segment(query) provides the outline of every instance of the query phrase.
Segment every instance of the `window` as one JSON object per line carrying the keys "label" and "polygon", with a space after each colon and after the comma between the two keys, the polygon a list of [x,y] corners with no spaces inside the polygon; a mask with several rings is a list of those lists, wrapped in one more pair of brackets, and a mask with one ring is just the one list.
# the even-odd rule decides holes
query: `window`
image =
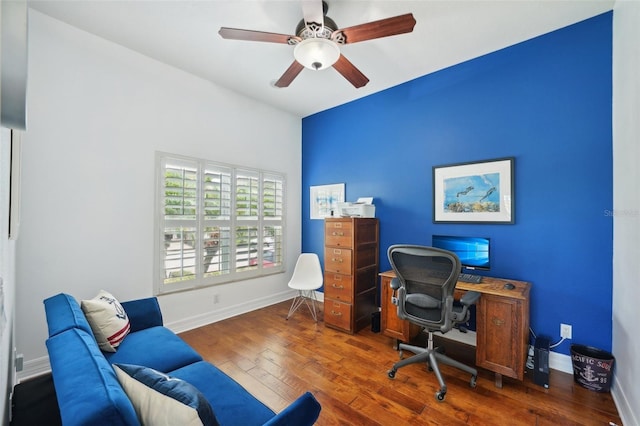
{"label": "window", "polygon": [[161,153],[157,153],[157,233],[155,279],[157,294],[200,287],[276,273],[283,271],[284,239],[285,178],[282,174],[246,168],[240,168],[208,161]]}

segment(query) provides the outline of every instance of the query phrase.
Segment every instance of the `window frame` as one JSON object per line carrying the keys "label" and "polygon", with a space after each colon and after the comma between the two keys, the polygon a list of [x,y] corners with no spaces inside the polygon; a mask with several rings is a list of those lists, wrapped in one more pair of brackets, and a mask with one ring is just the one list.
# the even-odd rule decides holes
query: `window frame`
{"label": "window frame", "polygon": [[[155,296],[179,291],[190,290],[281,273],[285,272],[286,228],[286,174],[243,166],[236,166],[209,160],[156,151],[155,168],[154,270],[153,277]],[[195,170],[195,216],[177,214],[175,218],[167,218],[167,172],[170,166],[184,170]],[[228,216],[224,215],[226,206],[222,207],[219,217],[207,216],[206,210],[212,198],[207,197],[211,190],[206,179],[216,173],[229,178],[228,199],[224,198],[220,189],[219,205],[224,205],[224,200],[228,200]],[[256,215],[252,216],[239,215],[239,183],[246,175],[257,179],[250,190],[248,202]],[[205,265],[207,256],[206,245],[213,238],[211,228],[217,229],[216,263],[218,271],[208,272],[211,263]],[[180,249],[172,251],[176,254],[175,262],[179,262],[179,274],[173,282],[167,282],[171,268],[167,266],[168,249],[177,245]],[[247,241],[247,264],[240,267],[239,254],[244,248],[236,245],[244,230],[251,231],[244,236]],[[184,248],[191,245],[189,249],[193,255],[188,257]],[[190,259],[193,264],[188,268],[183,265]],[[180,187],[183,199],[186,186]],[[168,230],[173,231],[167,240]],[[193,274],[184,272],[193,269]],[[180,204],[181,209],[187,204]]]}

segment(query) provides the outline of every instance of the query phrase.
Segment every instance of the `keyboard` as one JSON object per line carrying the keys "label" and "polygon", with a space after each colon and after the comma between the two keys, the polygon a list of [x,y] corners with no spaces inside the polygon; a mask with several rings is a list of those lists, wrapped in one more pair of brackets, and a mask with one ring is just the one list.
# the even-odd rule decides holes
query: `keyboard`
{"label": "keyboard", "polygon": [[476,284],[480,283],[482,279],[482,276],[464,273],[463,273],[459,275],[458,280],[464,282]]}

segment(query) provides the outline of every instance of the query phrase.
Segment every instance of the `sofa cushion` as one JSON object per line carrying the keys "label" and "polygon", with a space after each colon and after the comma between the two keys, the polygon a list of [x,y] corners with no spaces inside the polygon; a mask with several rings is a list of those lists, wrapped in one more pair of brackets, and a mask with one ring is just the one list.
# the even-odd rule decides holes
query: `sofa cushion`
{"label": "sofa cushion", "polygon": [[119,382],[112,367],[105,359],[92,334],[81,329],[73,328],[55,335],[46,341],[55,389],[62,420],[64,426],[85,425],[139,425],[134,408]]}
{"label": "sofa cushion", "polygon": [[81,307],[91,327],[91,328],[101,350],[109,352],[115,352],[118,347],[130,331],[130,323],[127,315],[124,309],[115,297],[102,289],[95,298],[87,300],[82,300]]}
{"label": "sofa cushion", "polygon": [[143,425],[171,426],[175,425],[192,426],[219,426],[210,405],[203,395],[193,386],[183,380],[175,378],[146,367],[126,364],[114,364],[114,369],[120,382],[133,404],[139,419]]}
{"label": "sofa cushion", "polygon": [[274,412],[265,405],[259,401],[240,385],[212,364],[205,361],[201,361],[170,372],[170,376],[179,378],[193,385],[204,395],[211,405],[220,425],[241,425],[245,426],[262,425],[275,416]]}
{"label": "sofa cushion", "polygon": [[202,357],[183,340],[170,330],[165,327],[157,326],[131,333],[127,337],[118,348],[117,352],[104,352],[103,354],[109,363],[114,364],[119,363],[145,366],[166,373],[191,363],[201,361]]}
{"label": "sofa cushion", "polygon": [[121,302],[122,307],[124,308],[130,321],[131,328],[129,332],[133,332],[148,328],[155,326],[162,326],[163,322],[162,315],[158,301],[156,297],[151,297],[147,298]]}
{"label": "sofa cushion", "polygon": [[46,318],[50,337],[72,328],[84,329],[87,333],[92,334],[91,328],[76,299],[68,294],[61,293],[44,300]]}

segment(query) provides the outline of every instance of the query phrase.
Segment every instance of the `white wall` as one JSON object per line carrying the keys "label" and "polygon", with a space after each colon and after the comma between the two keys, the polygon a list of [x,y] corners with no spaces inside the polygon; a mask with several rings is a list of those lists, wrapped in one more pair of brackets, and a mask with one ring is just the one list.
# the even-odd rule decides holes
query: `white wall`
{"label": "white wall", "polygon": [[0,402],[0,424],[8,424],[9,416],[9,398],[15,379],[13,354],[14,344],[14,334],[13,330],[14,322],[15,288],[15,240],[8,240],[8,226],[10,189],[10,162],[11,154],[10,129],[0,128],[0,276],[2,280],[0,287],[0,394],[5,396]]}
{"label": "white wall", "polygon": [[[287,273],[263,278],[160,297],[165,323],[176,332],[292,297],[286,284],[300,250],[301,119],[256,102],[30,10],[28,105],[28,129],[23,142],[22,219],[17,251],[16,338],[18,349],[25,357],[25,377],[48,369],[45,343],[47,332],[42,300],[59,292],[67,292],[80,299],[93,297],[103,287],[122,300],[152,296],[154,190],[154,154],[157,150],[283,172],[287,177]],[[213,305],[213,292],[219,294],[220,304]]]}
{"label": "white wall", "polygon": [[637,41],[640,37],[640,1],[616,1],[614,12],[613,63],[613,126],[614,196],[613,321],[613,354],[616,358],[615,377],[612,392],[624,424],[640,425],[640,364],[637,359],[640,352],[640,336],[638,332],[640,289],[639,279],[640,273],[640,194],[638,165],[640,161],[640,88],[640,46]]}
{"label": "white wall", "polygon": [[[10,416],[10,396],[15,380],[14,355],[14,343],[15,279],[15,258],[16,246],[15,241],[8,238],[11,162],[11,131],[3,126],[0,130],[0,276],[1,280],[0,287],[0,394],[2,398],[0,402],[0,424],[9,424]],[[6,90],[15,88],[5,86],[9,82],[20,82],[20,65],[14,67],[6,59],[24,58],[21,43],[24,39],[24,28],[19,24],[24,23],[26,8],[25,4],[2,2],[0,9],[0,29],[5,37],[9,36],[9,43],[5,38],[0,58],[0,73],[5,84],[0,90],[0,97],[3,101],[4,106],[10,110],[10,114],[0,106],[0,114],[4,126],[19,125],[20,119],[19,111],[23,110],[24,100],[17,96],[6,97]],[[4,56],[5,60],[4,65],[1,60]],[[2,93],[3,87],[5,91],[4,97]],[[9,46],[9,52],[5,51]],[[14,172],[14,178],[18,177]],[[12,91],[13,96],[17,93]]]}

